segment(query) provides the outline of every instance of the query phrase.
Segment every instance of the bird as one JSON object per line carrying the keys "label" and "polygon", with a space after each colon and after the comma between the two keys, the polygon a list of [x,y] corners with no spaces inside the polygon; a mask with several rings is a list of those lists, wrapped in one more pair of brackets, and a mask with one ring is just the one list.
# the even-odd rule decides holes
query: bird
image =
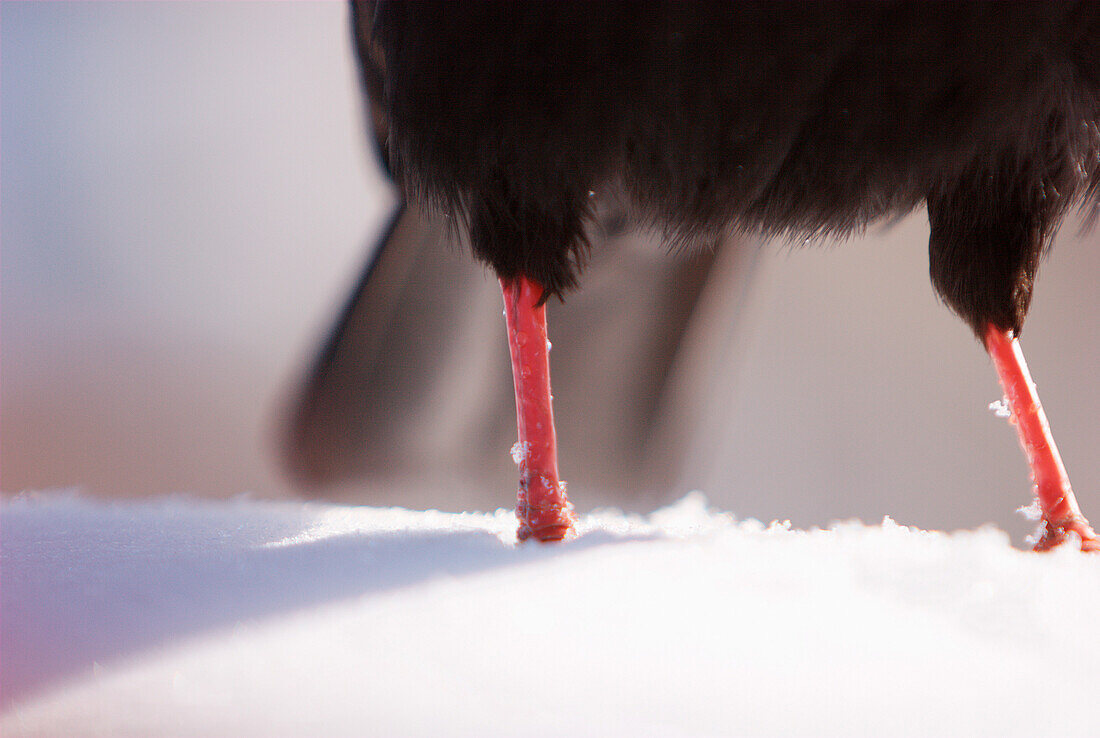
{"label": "bird", "polygon": [[545,305],[580,288],[595,242],[592,226],[611,203],[618,220],[657,232],[670,251],[705,252],[733,234],[755,233],[798,241],[852,233],[925,207],[929,223],[929,274],[938,297],[968,326],[993,360],[1030,466],[1042,519],[1037,551],[1074,540],[1086,551],[1100,550],[1099,540],[1078,506],[1019,345],[1041,258],[1070,210],[1100,211],[1100,2],[635,2],[611,3],[533,2],[431,3],[351,0],[351,27],[377,149],[387,172],[399,186],[404,207],[438,214],[498,278],[503,296],[516,404],[518,440],[512,452],[521,473],[516,507],[519,538],[553,542],[572,536],[576,516],[558,469],[549,369]]}

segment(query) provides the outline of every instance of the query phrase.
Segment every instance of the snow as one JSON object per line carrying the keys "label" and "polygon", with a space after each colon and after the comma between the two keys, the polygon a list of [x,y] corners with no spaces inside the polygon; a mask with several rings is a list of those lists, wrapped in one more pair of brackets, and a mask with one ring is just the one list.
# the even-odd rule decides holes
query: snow
{"label": "snow", "polygon": [[1010,419],[1012,415],[1007,398],[1003,398],[989,404],[988,408],[996,417],[1004,419]]}
{"label": "snow", "polygon": [[517,466],[522,464],[526,459],[530,451],[530,443],[518,441],[510,448],[510,454],[513,461]]}
{"label": "snow", "polygon": [[1100,559],[1065,549],[1042,555],[1012,549],[1005,533],[990,527],[951,533],[921,531],[886,521],[874,527],[848,522],[810,531],[743,520],[711,508],[698,492],[644,518],[607,510],[580,517],[578,538],[559,545],[516,544],[512,512],[457,514],[239,498],[219,503],[178,496],[137,502],[99,503],[72,493],[37,493],[3,501],[0,604],[0,734],[11,736],[613,735],[1098,735]]}

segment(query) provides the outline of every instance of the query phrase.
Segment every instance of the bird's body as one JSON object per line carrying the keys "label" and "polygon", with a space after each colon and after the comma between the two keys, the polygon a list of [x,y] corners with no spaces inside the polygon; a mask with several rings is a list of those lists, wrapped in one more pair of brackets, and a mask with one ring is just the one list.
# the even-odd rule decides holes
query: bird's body
{"label": "bird's body", "polygon": [[[1100,2],[636,3],[353,3],[353,28],[382,158],[410,204],[438,209],[468,237],[474,253],[500,276],[509,313],[521,440],[549,424],[548,452],[524,456],[520,511],[528,532],[543,538],[560,537],[570,522],[563,489],[558,486],[550,410],[532,410],[532,397],[550,390],[523,384],[546,359],[522,353],[528,336],[514,326],[552,294],[561,295],[578,284],[596,203],[612,192],[630,220],[662,231],[670,248],[708,247],[730,231],[754,229],[798,239],[843,234],[926,205],[930,222],[930,272],[937,291],[998,357],[998,337],[1020,333],[1040,257],[1071,205],[1096,202],[1100,183]],[[1044,502],[1049,527],[1092,535],[1074,505],[1059,511]],[[527,488],[538,481],[549,493],[546,510],[562,514],[543,531],[527,503]],[[1046,495],[1073,502],[1063,471]],[[1031,460],[1044,499],[1040,465]],[[1030,451],[1039,441],[1021,436]]]}
{"label": "bird's body", "polygon": [[939,293],[979,334],[988,322],[1019,331],[1039,255],[1069,206],[1100,187],[1100,3],[726,3],[385,3],[359,11],[357,31],[364,59],[381,61],[387,156],[410,197],[435,204],[468,224],[474,252],[504,277],[523,273],[557,294],[576,284],[594,192],[623,191],[630,215],[665,231],[671,246],[711,246],[724,231],[754,228],[798,238],[850,232],[878,218],[900,216],[926,202],[930,211],[932,276]]}

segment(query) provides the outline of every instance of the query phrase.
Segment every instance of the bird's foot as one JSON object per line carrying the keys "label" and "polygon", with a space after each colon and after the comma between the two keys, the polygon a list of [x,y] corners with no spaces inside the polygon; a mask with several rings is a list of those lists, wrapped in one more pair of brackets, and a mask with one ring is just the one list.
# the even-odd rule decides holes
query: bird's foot
{"label": "bird's foot", "polygon": [[549,342],[547,336],[545,305],[541,303],[542,287],[526,277],[520,276],[513,279],[501,279],[516,399],[518,440],[512,449],[512,459],[520,468],[520,487],[517,497],[518,536],[521,541],[531,537],[544,542],[561,540],[571,534],[574,520],[573,509],[566,495],[566,485],[559,478],[549,370]]}
{"label": "bird's foot", "polygon": [[1015,425],[1021,445],[1027,457],[1035,487],[1035,499],[1043,521],[1034,550],[1045,551],[1067,542],[1072,537],[1078,538],[1082,551],[1100,551],[1100,541],[1079,508],[1067,473],[1057,449],[1045,414],[1019,344],[1012,332],[999,329],[991,324],[984,337],[986,347],[994,363],[1010,409],[1010,422]]}
{"label": "bird's foot", "polygon": [[[574,532],[575,514],[572,506],[567,499],[545,501],[540,504],[530,504],[524,499],[522,489],[516,510],[517,516],[520,522],[517,532],[518,540],[523,541],[532,538],[541,542],[556,542],[572,536]],[[563,490],[565,483],[559,483]]]}
{"label": "bird's foot", "polygon": [[1037,534],[1038,540],[1032,549],[1039,552],[1047,551],[1065,544],[1071,541],[1079,542],[1080,547],[1083,552],[1100,553],[1100,539],[1084,517],[1079,515],[1057,523],[1044,519],[1042,524]]}

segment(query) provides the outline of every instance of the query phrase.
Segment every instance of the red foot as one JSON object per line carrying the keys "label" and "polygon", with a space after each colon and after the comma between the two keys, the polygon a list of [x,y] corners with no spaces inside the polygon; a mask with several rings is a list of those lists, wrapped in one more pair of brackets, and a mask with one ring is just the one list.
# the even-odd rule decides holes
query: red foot
{"label": "red foot", "polygon": [[575,518],[572,506],[567,499],[565,483],[559,479],[549,376],[549,364],[545,306],[539,303],[543,290],[537,283],[521,276],[511,280],[501,279],[515,390],[519,441],[513,449],[513,458],[521,469],[516,511],[519,522],[518,536],[521,541],[532,537],[543,542],[561,540],[572,533]]}
{"label": "red foot", "polygon": [[1055,444],[1044,412],[1018,342],[1009,331],[1002,331],[990,324],[985,335],[985,345],[993,361],[1009,404],[1022,446],[1028,459],[1043,520],[1042,534],[1034,550],[1045,551],[1064,543],[1071,532],[1078,535],[1083,551],[1100,551],[1100,540],[1078,508],[1067,474]]}
{"label": "red foot", "polygon": [[1079,517],[1056,525],[1052,524],[1044,519],[1039,539],[1032,549],[1040,552],[1050,550],[1067,542],[1072,534],[1076,534],[1080,542],[1081,550],[1087,552],[1100,552],[1100,540],[1084,517]]}

